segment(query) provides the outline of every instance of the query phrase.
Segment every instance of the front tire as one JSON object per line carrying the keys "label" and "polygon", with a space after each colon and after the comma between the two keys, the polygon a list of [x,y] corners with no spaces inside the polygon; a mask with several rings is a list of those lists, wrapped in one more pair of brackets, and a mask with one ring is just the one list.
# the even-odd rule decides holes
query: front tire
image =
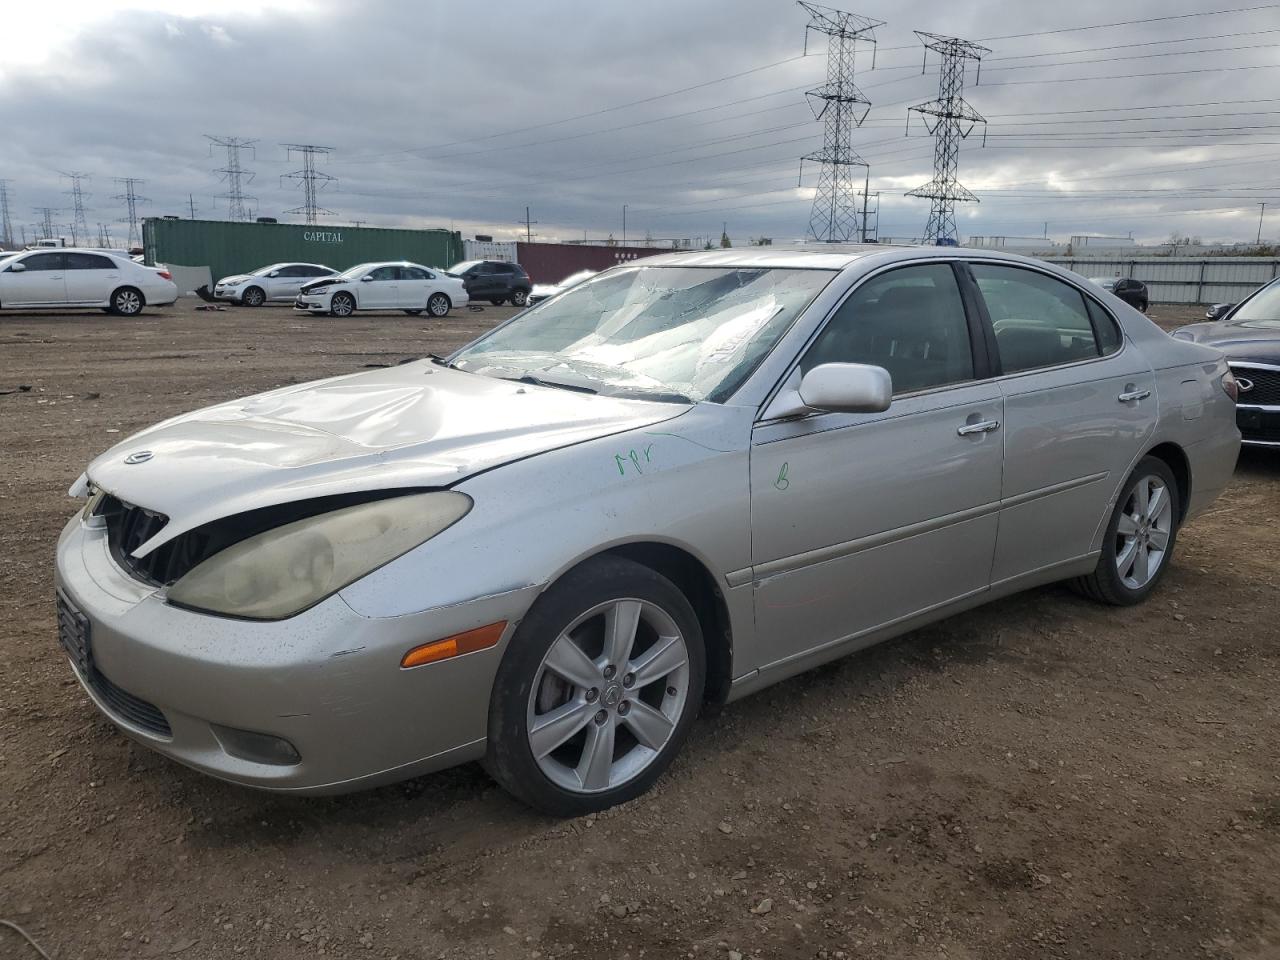
{"label": "front tire", "polygon": [[135,288],[129,287],[122,287],[113,292],[110,299],[110,312],[120,316],[132,317],[141,313],[145,301],[141,292]]}
{"label": "front tire", "polygon": [[1098,563],[1093,572],[1072,582],[1072,586],[1080,593],[1099,602],[1120,606],[1134,605],[1146,599],[1166,573],[1176,541],[1179,523],[1180,497],[1177,481],[1167,464],[1158,458],[1148,456],[1141,460],[1123,487],[1109,522]]}
{"label": "front tire", "polygon": [[241,298],[241,304],[247,307],[259,307],[265,302],[266,298],[265,292],[259,287],[253,286],[244,291]]}
{"label": "front tire", "polygon": [[347,317],[351,316],[355,309],[356,304],[354,298],[351,294],[344,292],[340,292],[333,295],[330,306],[330,314],[335,317]]}
{"label": "front tire", "polygon": [[451,302],[448,296],[438,292],[433,294],[428,298],[427,305],[427,311],[433,317],[439,318],[447,315],[451,307]]}
{"label": "front tire", "polygon": [[622,558],[600,556],[570,572],[539,598],[513,635],[498,670],[492,694],[485,765],[499,783],[530,806],[554,816],[578,816],[628,801],[648,790],[677,755],[698,713],[704,691],[705,653],[699,622],[687,598],[672,582],[651,569]]}

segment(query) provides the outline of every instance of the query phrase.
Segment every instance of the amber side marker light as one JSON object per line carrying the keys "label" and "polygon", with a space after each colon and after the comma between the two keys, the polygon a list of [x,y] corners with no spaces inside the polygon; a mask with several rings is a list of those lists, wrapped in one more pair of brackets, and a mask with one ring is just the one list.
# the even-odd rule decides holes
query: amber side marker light
{"label": "amber side marker light", "polygon": [[409,668],[432,663],[489,648],[498,643],[507,625],[506,620],[494,623],[415,647],[405,654],[401,662],[401,668]]}

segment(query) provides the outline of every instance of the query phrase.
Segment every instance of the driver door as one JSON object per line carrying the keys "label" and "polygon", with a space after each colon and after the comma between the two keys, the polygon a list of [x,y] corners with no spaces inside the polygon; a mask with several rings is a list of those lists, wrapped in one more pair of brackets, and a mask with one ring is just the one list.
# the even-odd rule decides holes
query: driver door
{"label": "driver door", "polygon": [[398,266],[380,266],[365,274],[371,279],[360,281],[358,306],[362,309],[386,309],[398,307],[399,271]]}
{"label": "driver door", "polygon": [[[66,303],[67,293],[65,274],[65,254],[60,252],[42,252],[31,254],[5,268],[3,282],[0,286],[0,302],[5,306],[42,306]],[[20,262],[25,269],[17,272],[13,269]]]}
{"label": "driver door", "polygon": [[753,431],[750,471],[753,572],[757,629],[767,655],[758,666],[784,669],[787,662],[988,589],[996,540],[1003,460],[1003,398],[998,385],[986,378],[986,353],[976,315],[967,310],[950,263],[903,266],[865,279],[842,304],[802,358],[796,376],[822,363],[847,362],[884,366],[894,381],[894,398],[888,410],[877,413],[816,412],[800,418],[758,422]]}

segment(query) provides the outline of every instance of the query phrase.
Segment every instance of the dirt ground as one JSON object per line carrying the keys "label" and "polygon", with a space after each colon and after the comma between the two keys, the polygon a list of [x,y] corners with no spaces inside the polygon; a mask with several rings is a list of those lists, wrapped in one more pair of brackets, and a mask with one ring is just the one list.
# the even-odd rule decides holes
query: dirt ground
{"label": "dirt ground", "polygon": [[[90,706],[56,645],[50,570],[56,533],[75,507],[64,492],[90,458],[134,430],[177,412],[281,385],[443,351],[472,337],[509,311],[461,312],[441,321],[389,313],[340,321],[294,316],[286,307],[199,314],[189,303],[126,321],[96,313],[0,317],[0,917],[21,923],[56,960],[127,957],[614,958],[930,958],[934,960],[1280,958],[1280,455],[1244,454],[1228,494],[1183,532],[1167,580],[1147,605],[1122,610],[1099,607],[1057,587],[1035,590],[945,622],[773,688],[701,721],[683,755],[652,794],[600,816],[559,823],[535,815],[504,795],[477,765],[334,800],[277,797],[219,783],[131,744]],[[36,957],[11,931],[0,927],[0,958]],[[1166,327],[1193,318],[1195,311],[1153,308]]]}

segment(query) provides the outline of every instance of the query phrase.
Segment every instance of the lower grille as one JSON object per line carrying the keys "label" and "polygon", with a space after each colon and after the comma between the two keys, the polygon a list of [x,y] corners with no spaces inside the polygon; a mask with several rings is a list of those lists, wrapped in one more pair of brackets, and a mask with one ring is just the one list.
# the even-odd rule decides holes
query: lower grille
{"label": "lower grille", "polygon": [[158,707],[120,688],[93,666],[87,678],[91,688],[110,709],[114,713],[135,726],[162,736],[168,737],[172,735],[172,730],[166,718]]}
{"label": "lower grille", "polygon": [[78,610],[67,596],[60,590],[55,594],[60,643],[80,674],[93,692],[112,713],[135,726],[161,736],[171,737],[172,730],[164,714],[159,708],[119,687],[99,670],[94,661],[92,649],[92,622]]}
{"label": "lower grille", "polygon": [[1251,385],[1249,390],[1241,389],[1238,403],[1262,406],[1280,406],[1280,370],[1232,364],[1232,372],[1238,381],[1246,381]]}

